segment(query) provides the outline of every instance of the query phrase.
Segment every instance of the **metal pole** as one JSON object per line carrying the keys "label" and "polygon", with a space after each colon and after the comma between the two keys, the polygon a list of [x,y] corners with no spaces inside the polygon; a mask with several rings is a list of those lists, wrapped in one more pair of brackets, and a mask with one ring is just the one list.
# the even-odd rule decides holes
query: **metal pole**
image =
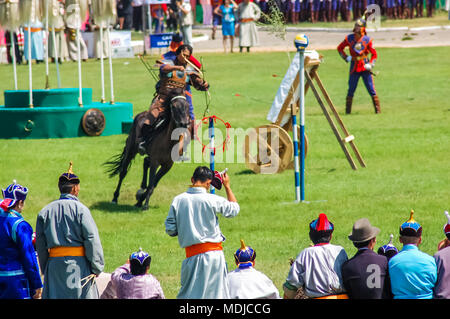
{"label": "metal pole", "polygon": [[82,93],[82,85],[81,66],[81,59],[80,36],[80,27],[78,27],[77,30],[77,42],[78,60],[78,68],[79,86],[79,106],[82,107],[83,107]]}
{"label": "metal pole", "polygon": [[77,30],[76,28],[77,33],[76,37],[77,41],[77,51],[78,57],[77,55],[78,65],[78,70],[79,90],[79,96],[78,100],[80,108],[81,107],[83,107],[82,92],[82,86],[81,65],[81,39],[80,30],[82,22],[81,19],[81,8],[79,4],[76,10],[78,22],[77,25]]}
{"label": "metal pole", "polygon": [[110,77],[110,81],[111,97],[110,104],[114,104],[114,87],[113,78],[112,59],[111,39],[110,31],[110,27],[111,27],[110,23],[110,19],[108,19],[107,24],[107,29],[108,47],[109,63]]}
{"label": "metal pole", "polygon": [[56,40],[55,29],[54,25],[52,25],[52,35],[54,51],[55,63],[57,76],[58,88],[61,88],[61,82],[59,68],[59,61],[58,50],[62,44],[60,40],[57,44]]}
{"label": "metal pole", "polygon": [[12,47],[12,54],[11,54],[13,62],[13,66],[14,80],[15,90],[18,90],[17,78],[16,61],[16,50],[14,32],[12,31],[10,31],[10,36]]}
{"label": "metal pole", "polygon": [[45,3],[45,20],[46,18],[45,27],[45,34],[46,38],[45,49],[46,54],[45,57],[46,77],[46,80],[45,89],[49,89],[50,88],[49,81],[49,65],[48,60],[49,56],[48,52],[49,46],[48,42],[49,40],[49,33],[48,14],[48,1],[50,0],[46,0]]}
{"label": "metal pole", "polygon": [[32,68],[31,49],[31,20],[29,24],[28,25],[28,31],[27,29],[28,36],[28,56],[29,76],[29,107],[31,108],[35,107],[33,105],[32,86]]}
{"label": "metal pole", "polygon": [[[214,137],[215,139],[214,130],[214,121],[213,117],[210,117],[209,120],[209,128],[210,148],[210,168],[214,173],[215,167],[214,161],[215,149],[215,144]],[[215,194],[215,189],[211,184],[210,188],[210,192],[211,194]]]}
{"label": "metal pole", "polygon": [[101,21],[100,24],[100,43],[101,49],[100,47],[101,54],[100,52],[101,68],[101,86],[102,92],[101,99],[101,103],[105,103],[105,90],[104,71],[104,51],[103,32],[103,21]]}

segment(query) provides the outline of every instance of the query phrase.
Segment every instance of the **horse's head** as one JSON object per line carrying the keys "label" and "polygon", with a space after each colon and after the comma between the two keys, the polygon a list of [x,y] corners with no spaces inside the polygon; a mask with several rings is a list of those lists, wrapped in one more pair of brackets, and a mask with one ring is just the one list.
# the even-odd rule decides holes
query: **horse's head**
{"label": "horse's head", "polygon": [[179,95],[181,96],[175,96],[170,102],[171,115],[176,127],[180,127],[187,128],[190,122],[189,108],[189,104],[186,99],[184,95]]}

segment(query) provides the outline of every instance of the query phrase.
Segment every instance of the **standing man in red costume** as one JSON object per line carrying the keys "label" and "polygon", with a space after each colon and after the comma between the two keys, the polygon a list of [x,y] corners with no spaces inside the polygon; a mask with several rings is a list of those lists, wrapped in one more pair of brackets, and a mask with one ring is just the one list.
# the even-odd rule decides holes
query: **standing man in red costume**
{"label": "standing man in red costume", "polygon": [[[357,20],[354,26],[353,33],[348,35],[339,45],[337,49],[342,58],[347,62],[350,62],[349,86],[346,101],[346,114],[350,114],[351,112],[353,96],[357,86],[360,77],[362,77],[365,85],[372,99],[375,111],[375,113],[381,113],[380,104],[373,82],[372,70],[377,58],[377,53],[372,44],[372,39],[366,35],[366,18],[364,14],[362,18]],[[347,55],[344,50],[348,45],[350,55]],[[370,59],[367,55],[371,55]]]}

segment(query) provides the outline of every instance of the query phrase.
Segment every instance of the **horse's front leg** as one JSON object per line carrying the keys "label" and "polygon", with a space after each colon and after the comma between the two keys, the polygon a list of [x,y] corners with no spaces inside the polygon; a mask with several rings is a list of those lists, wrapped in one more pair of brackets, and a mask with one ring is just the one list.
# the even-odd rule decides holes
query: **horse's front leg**
{"label": "horse's front leg", "polygon": [[[145,199],[146,198],[149,187],[151,185],[151,181],[153,177],[156,173],[156,168],[152,167],[151,168],[149,156],[144,159],[143,174],[143,178],[141,183],[141,187],[136,194],[137,203],[134,205],[137,207],[142,207],[142,203]],[[148,182],[146,181],[149,180]]]}
{"label": "horse's front leg", "polygon": [[173,165],[173,161],[172,162],[161,165],[161,166],[156,174],[157,175],[152,175],[150,176],[149,187],[147,191],[145,202],[143,206],[142,205],[142,210],[147,210],[149,207],[149,200],[152,194],[158,183],[165,174],[170,170]]}

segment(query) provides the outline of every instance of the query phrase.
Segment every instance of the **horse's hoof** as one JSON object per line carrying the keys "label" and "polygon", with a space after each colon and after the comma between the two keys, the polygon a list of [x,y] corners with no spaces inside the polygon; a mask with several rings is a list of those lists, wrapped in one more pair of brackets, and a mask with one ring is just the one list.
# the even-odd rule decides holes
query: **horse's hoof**
{"label": "horse's hoof", "polygon": [[141,206],[142,208],[142,203],[138,202],[133,206],[140,208]]}
{"label": "horse's hoof", "polygon": [[118,202],[118,201],[113,199],[111,202],[113,204],[117,204]]}
{"label": "horse's hoof", "polygon": [[149,209],[149,206],[148,205],[144,205],[144,207],[143,205],[141,209],[144,211]]}

